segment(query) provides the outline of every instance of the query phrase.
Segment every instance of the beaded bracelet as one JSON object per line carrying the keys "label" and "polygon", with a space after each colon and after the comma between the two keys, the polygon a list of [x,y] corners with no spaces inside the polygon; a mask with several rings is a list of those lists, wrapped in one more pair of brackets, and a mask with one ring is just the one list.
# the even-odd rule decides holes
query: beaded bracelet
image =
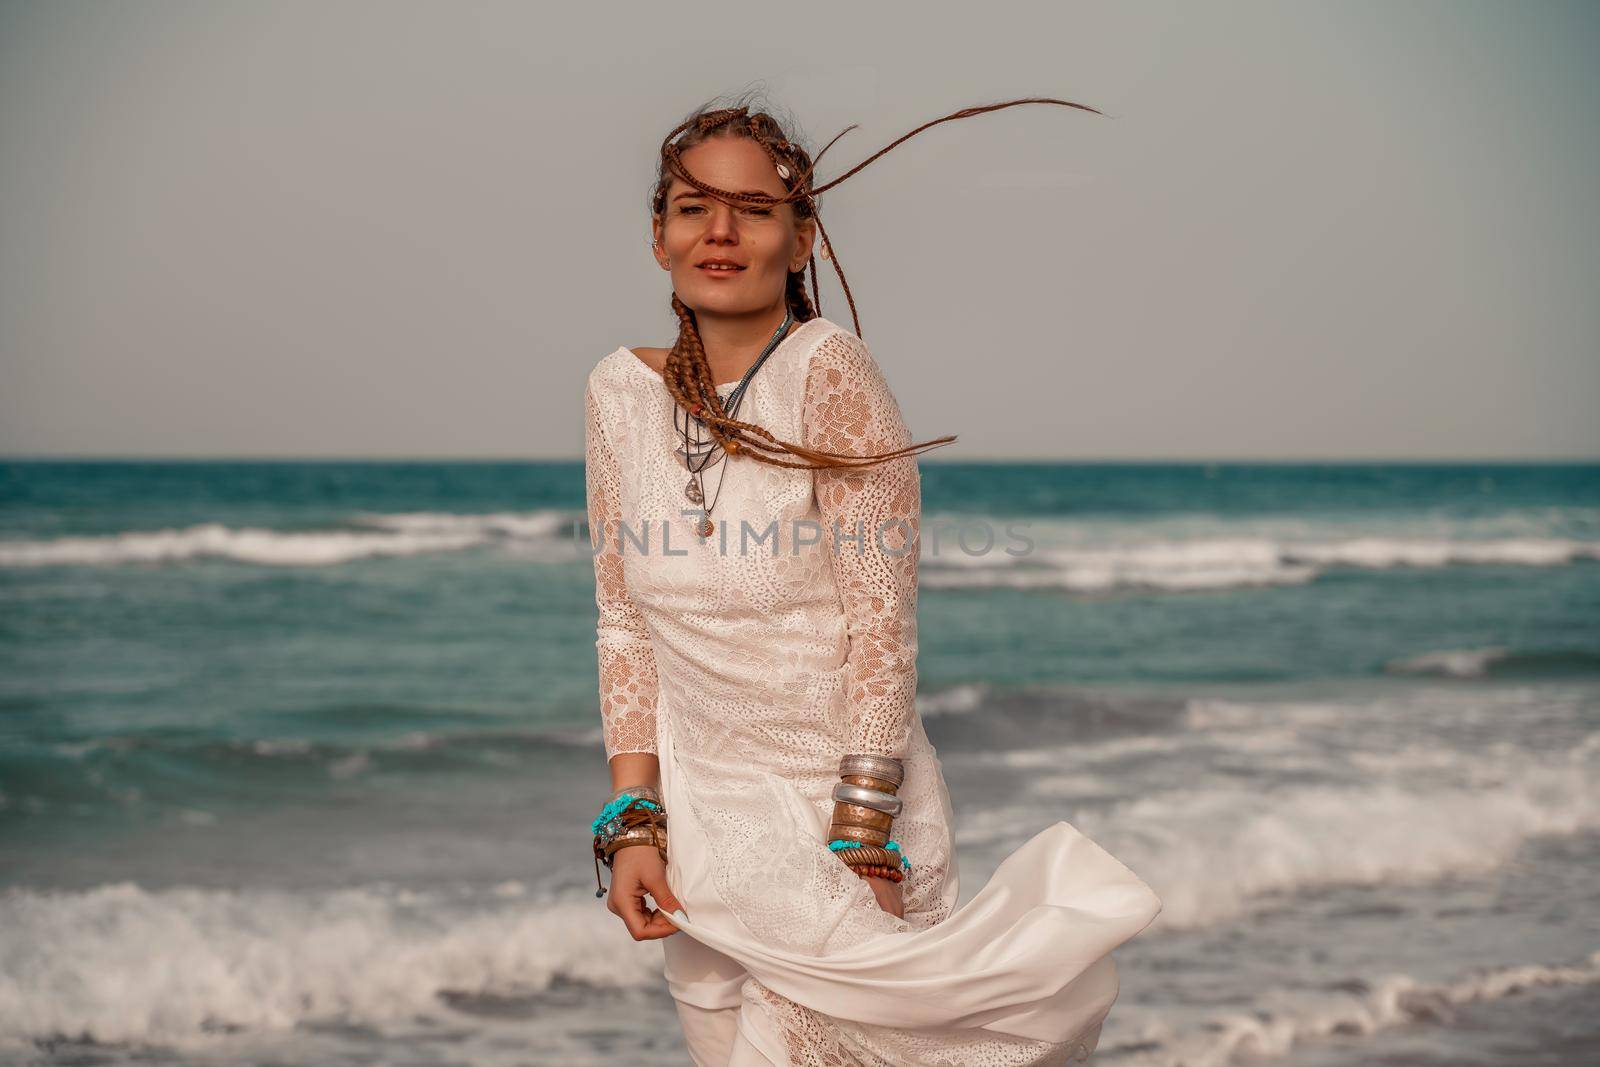
{"label": "beaded bracelet", "polygon": [[602,862],[608,869],[612,867],[614,853],[619,849],[633,845],[655,844],[662,858],[666,860],[666,840],[667,820],[665,811],[659,803],[624,791],[608,802],[591,825],[597,885],[596,897],[604,897],[605,890],[600,878],[599,869]]}
{"label": "beaded bracelet", "polygon": [[613,823],[621,813],[636,803],[642,807],[660,810],[660,805],[648,799],[635,797],[632,793],[623,792],[607,803],[591,826],[592,834],[601,836],[603,829],[610,829],[609,824]]}
{"label": "beaded bracelet", "polygon": [[[898,842],[891,839],[881,846],[885,849],[900,853],[901,868],[908,873],[911,868],[911,863]],[[838,852],[847,849],[861,847],[861,841],[835,840],[828,842],[828,848],[834,852]]]}

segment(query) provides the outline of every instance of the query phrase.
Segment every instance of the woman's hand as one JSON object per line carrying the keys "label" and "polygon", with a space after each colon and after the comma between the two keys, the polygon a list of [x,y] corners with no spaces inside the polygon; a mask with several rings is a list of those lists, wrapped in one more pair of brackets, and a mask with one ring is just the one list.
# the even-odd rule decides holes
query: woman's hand
{"label": "woman's hand", "polygon": [[897,917],[904,918],[902,883],[885,878],[873,876],[863,876],[865,881],[870,885],[881,908]]}
{"label": "woman's hand", "polygon": [[[681,904],[668,888],[665,865],[657,848],[652,845],[639,844],[622,847],[613,854],[612,879],[606,907],[622,919],[636,941],[663,938],[679,931],[666,914],[680,908]],[[658,908],[646,907],[644,898],[647,892],[654,900]]]}

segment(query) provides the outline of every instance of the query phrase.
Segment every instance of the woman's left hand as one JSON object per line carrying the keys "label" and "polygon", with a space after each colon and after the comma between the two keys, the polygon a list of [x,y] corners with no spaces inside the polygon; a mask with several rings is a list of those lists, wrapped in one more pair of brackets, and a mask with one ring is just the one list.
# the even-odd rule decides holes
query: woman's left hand
{"label": "woman's left hand", "polygon": [[864,880],[870,885],[881,908],[897,917],[904,918],[902,883],[890,879],[873,876],[864,876]]}

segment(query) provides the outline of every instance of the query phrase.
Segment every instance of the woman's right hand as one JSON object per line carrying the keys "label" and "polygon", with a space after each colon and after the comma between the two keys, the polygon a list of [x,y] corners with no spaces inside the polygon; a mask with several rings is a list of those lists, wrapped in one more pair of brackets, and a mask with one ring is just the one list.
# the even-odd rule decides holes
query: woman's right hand
{"label": "woman's right hand", "polygon": [[[607,908],[622,919],[635,940],[660,939],[679,931],[667,917],[667,913],[680,909],[681,905],[667,885],[665,864],[658,849],[651,844],[623,846],[613,854],[612,879],[607,901]],[[656,908],[647,907],[644,898],[647,893],[655,900]]]}
{"label": "woman's right hand", "polygon": [[864,879],[872,889],[881,909],[899,918],[904,918],[904,904],[901,883],[891,879],[867,875]]}

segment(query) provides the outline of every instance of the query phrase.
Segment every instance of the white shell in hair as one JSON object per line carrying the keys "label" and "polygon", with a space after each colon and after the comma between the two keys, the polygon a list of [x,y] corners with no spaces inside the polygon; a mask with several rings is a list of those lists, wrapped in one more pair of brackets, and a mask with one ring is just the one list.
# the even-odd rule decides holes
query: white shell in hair
{"label": "white shell in hair", "polygon": [[786,164],[778,163],[776,169],[779,174],[782,178],[787,180],[791,175],[790,169]]}

